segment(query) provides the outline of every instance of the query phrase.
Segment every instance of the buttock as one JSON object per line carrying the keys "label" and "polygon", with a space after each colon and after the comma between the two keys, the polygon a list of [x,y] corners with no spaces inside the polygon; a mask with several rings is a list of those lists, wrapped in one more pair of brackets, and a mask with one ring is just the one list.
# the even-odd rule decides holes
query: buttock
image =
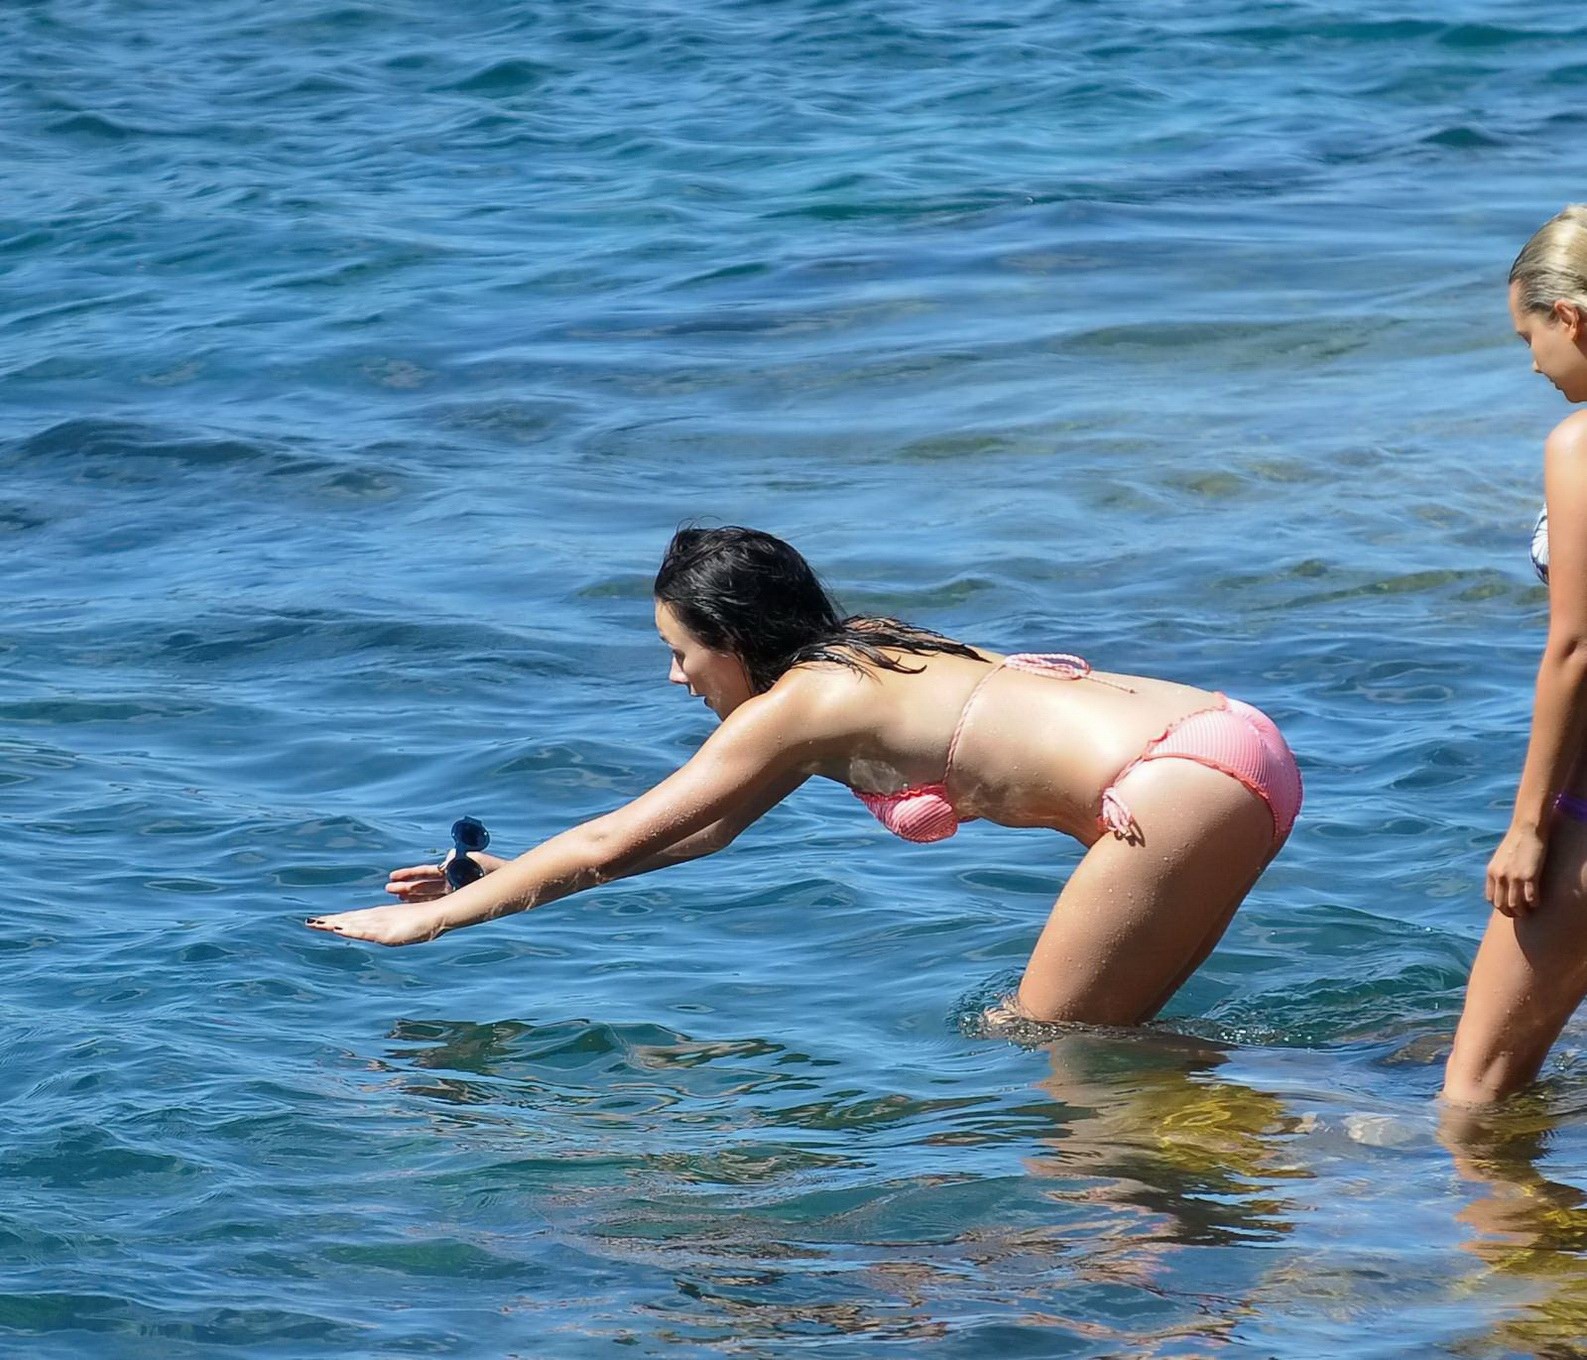
{"label": "buttock", "polygon": [[1219,704],[1186,716],[1172,724],[1117,776],[1103,796],[1100,820],[1105,829],[1128,839],[1136,832],[1134,820],[1119,792],[1119,787],[1141,764],[1158,759],[1186,759],[1234,777],[1264,802],[1272,817],[1274,850],[1289,836],[1303,802],[1303,785],[1295,757],[1276,726],[1268,716],[1254,706],[1219,695]]}

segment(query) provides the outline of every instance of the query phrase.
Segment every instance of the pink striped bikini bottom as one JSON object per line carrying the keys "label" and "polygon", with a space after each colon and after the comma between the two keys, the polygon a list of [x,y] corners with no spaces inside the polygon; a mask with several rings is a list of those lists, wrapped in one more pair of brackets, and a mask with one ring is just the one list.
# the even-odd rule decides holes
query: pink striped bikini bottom
{"label": "pink striped bikini bottom", "polygon": [[1134,820],[1118,788],[1143,763],[1164,758],[1186,759],[1220,771],[1240,781],[1267,804],[1273,820],[1275,849],[1289,836],[1304,798],[1301,776],[1293,754],[1274,723],[1256,707],[1219,694],[1220,705],[1191,713],[1170,726],[1116,776],[1103,795],[1100,820],[1104,829],[1129,840],[1137,834]]}

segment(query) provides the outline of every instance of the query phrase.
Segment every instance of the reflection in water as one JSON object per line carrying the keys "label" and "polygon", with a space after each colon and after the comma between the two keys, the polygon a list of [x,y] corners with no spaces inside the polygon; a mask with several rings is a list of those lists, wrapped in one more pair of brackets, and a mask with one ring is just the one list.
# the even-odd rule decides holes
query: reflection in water
{"label": "reflection in water", "polygon": [[1493,1341],[1506,1349],[1555,1360],[1582,1356],[1587,1342],[1587,1192],[1548,1178],[1539,1167],[1564,1120],[1546,1109],[1541,1096],[1510,1103],[1499,1112],[1444,1108],[1439,1137],[1453,1157],[1456,1171],[1477,1193],[1458,1217],[1474,1231],[1463,1245],[1493,1273],[1538,1286],[1539,1297],[1493,1327]]}
{"label": "reflection in water", "polygon": [[1036,1332],[1067,1354],[1151,1356],[1222,1344],[1249,1318],[1268,1258],[1247,1248],[1287,1237],[1294,1210],[1282,1187],[1310,1174],[1295,1164],[1298,1123],[1273,1095],[1215,1076],[1225,1052],[1207,1041],[1142,1031],[1048,1030],[1040,1051],[1013,1057],[1045,1068],[1036,1085],[987,1083],[975,1097],[925,1071],[903,1091],[881,1090],[835,1063],[758,1038],[703,1042],[660,1027],[572,1021],[548,1024],[401,1022],[378,1068],[406,1101],[417,1101],[460,1151],[489,1154],[452,1178],[452,1192],[501,1206],[504,1219],[551,1224],[559,1242],[623,1281],[622,1306],[576,1324],[591,1339],[631,1340],[636,1319],[672,1338],[727,1353],[755,1352],[827,1334],[918,1345],[948,1336],[989,1351],[1007,1344],[1010,1331]]}
{"label": "reflection in water", "polygon": [[1294,1138],[1301,1126],[1276,1097],[1243,1084],[1208,1076],[1227,1059],[1219,1046],[1199,1039],[1156,1032],[1116,1034],[1075,1029],[1048,1045],[1051,1071],[1041,1087],[1073,1115],[1053,1140],[1056,1154],[1031,1161],[1038,1174],[1088,1177],[1085,1197],[1145,1209],[1160,1218],[1154,1237],[1160,1243],[1216,1245],[1279,1240],[1291,1230],[1292,1203],[1274,1191],[1277,1184],[1312,1174],[1296,1163]]}

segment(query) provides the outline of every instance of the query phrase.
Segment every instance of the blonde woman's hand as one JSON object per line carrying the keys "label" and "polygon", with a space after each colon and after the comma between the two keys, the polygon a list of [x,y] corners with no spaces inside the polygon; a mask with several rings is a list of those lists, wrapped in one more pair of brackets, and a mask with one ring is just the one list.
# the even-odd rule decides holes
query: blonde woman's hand
{"label": "blonde woman's hand", "polygon": [[1511,825],[1487,866],[1485,896],[1496,910],[1509,917],[1525,915],[1536,906],[1540,891],[1540,884],[1546,853],[1546,843],[1535,829]]}

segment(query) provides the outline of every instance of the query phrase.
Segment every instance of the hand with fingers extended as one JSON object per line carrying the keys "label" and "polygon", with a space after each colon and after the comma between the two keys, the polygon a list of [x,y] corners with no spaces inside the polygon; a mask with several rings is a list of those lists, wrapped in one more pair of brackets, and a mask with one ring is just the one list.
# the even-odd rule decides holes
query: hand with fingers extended
{"label": "hand with fingers extended", "polygon": [[466,852],[475,867],[471,874],[448,873],[460,850],[455,847],[440,864],[422,864],[391,871],[384,890],[401,900],[402,905],[371,908],[308,919],[305,924],[313,929],[390,946],[430,941],[460,923],[450,917],[447,906],[429,906],[459,890],[456,882],[461,878],[465,886],[502,868],[508,861],[472,847]]}
{"label": "hand with fingers extended", "polygon": [[[407,904],[430,901],[443,896],[452,891],[446,875],[446,867],[456,855],[454,850],[440,864],[423,864],[391,871],[384,890]],[[470,851],[469,856],[485,874],[491,874],[509,861],[482,851]]]}
{"label": "hand with fingers extended", "polygon": [[305,924],[312,929],[389,946],[397,946],[432,940],[452,927],[444,907],[421,904],[376,907],[308,919]]}
{"label": "hand with fingers extended", "polygon": [[1495,909],[1506,916],[1517,917],[1529,913],[1537,904],[1546,852],[1546,842],[1535,828],[1512,825],[1492,857],[1487,868],[1485,895]]}

